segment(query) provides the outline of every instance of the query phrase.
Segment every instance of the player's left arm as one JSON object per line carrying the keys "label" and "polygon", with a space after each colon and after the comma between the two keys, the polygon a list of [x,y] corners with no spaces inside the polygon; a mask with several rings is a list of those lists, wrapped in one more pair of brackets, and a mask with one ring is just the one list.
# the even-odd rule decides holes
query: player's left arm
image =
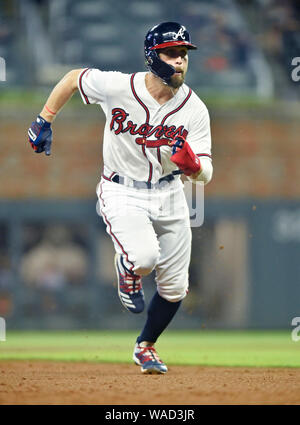
{"label": "player's left arm", "polygon": [[172,149],[171,161],[177,165],[190,180],[195,181],[202,181],[205,185],[212,179],[213,169],[211,155],[211,138],[209,114],[204,104],[203,104],[200,110],[196,110],[191,119],[191,126],[187,138],[180,136],[176,137],[171,143]]}

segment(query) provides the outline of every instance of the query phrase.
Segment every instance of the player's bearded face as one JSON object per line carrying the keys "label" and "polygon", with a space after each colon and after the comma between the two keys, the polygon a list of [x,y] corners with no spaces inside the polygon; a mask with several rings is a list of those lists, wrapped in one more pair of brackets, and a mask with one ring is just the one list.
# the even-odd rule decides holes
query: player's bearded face
{"label": "player's bearded face", "polygon": [[160,50],[159,55],[160,59],[170,65],[174,67],[176,72],[172,76],[170,80],[169,85],[173,88],[178,88],[184,83],[185,77],[188,67],[188,56],[186,47],[176,46],[178,47],[171,47]]}

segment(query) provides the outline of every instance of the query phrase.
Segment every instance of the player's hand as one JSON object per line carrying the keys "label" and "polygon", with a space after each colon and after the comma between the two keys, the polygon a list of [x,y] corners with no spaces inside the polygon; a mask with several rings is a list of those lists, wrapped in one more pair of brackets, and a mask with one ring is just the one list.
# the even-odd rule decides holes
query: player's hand
{"label": "player's hand", "polygon": [[183,172],[186,176],[190,176],[200,171],[201,167],[200,159],[196,156],[183,136],[177,136],[170,144],[172,147],[172,154],[170,158],[172,162],[176,164]]}
{"label": "player's hand", "polygon": [[36,120],[37,121],[32,122],[31,126],[28,130],[29,142],[36,153],[40,153],[44,151],[47,156],[51,155],[52,134],[51,123],[47,121],[39,115]]}

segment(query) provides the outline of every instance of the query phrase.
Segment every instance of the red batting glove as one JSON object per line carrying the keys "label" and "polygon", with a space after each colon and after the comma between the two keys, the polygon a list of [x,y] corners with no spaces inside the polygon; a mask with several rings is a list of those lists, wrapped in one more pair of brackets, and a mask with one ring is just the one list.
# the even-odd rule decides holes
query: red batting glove
{"label": "red batting glove", "polygon": [[176,164],[183,172],[187,177],[199,171],[201,167],[200,159],[196,156],[183,136],[177,136],[170,144],[172,147],[172,154],[170,158],[172,162]]}

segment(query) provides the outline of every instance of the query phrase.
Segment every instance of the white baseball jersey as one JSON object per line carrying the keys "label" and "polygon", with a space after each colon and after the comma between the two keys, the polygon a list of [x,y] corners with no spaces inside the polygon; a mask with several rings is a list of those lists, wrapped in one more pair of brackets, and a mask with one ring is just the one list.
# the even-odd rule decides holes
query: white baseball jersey
{"label": "white baseball jersey", "polygon": [[172,150],[168,143],[176,136],[180,135],[184,136],[195,154],[200,157],[201,164],[207,162],[211,163],[211,140],[209,115],[206,107],[196,94],[185,84],[181,86],[175,96],[161,106],[151,95],[146,88],[145,81],[146,72],[140,72],[133,74],[126,74],[119,72],[106,72],[95,69],[85,68],[78,77],[78,88],[85,104],[100,104],[106,116],[103,145],[103,155],[105,167],[111,171],[138,181],[157,183],[160,178],[172,173],[177,167],[170,159]]}

